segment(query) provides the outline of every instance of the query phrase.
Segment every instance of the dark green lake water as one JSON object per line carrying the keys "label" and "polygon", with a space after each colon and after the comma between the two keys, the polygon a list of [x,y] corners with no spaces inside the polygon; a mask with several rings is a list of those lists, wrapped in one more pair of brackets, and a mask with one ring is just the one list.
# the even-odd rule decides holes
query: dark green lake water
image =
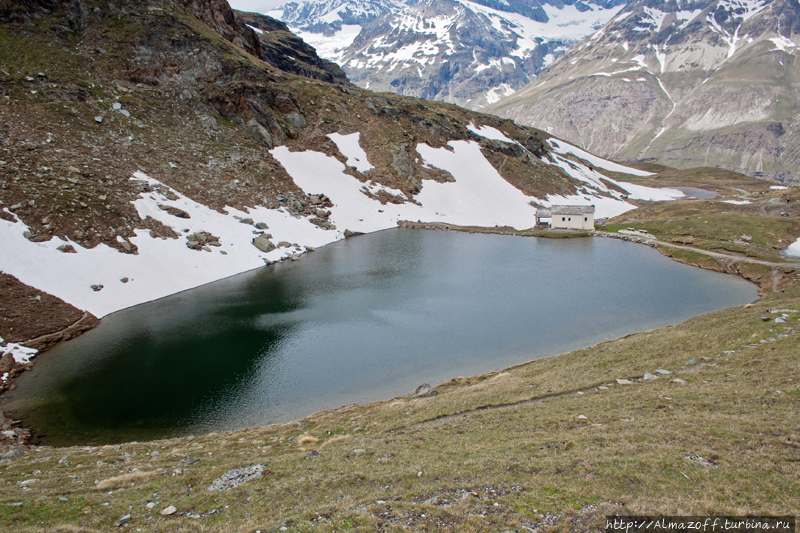
{"label": "dark green lake water", "polygon": [[33,428],[38,442],[56,445],[122,442],[234,429],[294,420],[316,411],[408,394],[424,381],[434,385],[455,377],[481,373],[587,346],[632,332],[673,324],[702,313],[756,300],[757,288],[741,279],[679,264],[644,246],[608,239],[543,239],[399,229],[348,239],[306,255],[297,262],[274,265],[107,316],[97,328],[38,357],[34,370],[19,378],[16,390],[3,396],[2,409],[24,418],[24,426]]}

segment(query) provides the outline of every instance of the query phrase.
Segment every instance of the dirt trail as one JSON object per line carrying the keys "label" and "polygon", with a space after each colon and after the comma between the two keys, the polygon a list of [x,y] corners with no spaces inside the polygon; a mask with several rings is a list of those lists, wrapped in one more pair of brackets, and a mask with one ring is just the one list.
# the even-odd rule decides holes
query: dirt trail
{"label": "dirt trail", "polygon": [[[740,262],[750,263],[763,265],[775,268],[787,267],[800,268],[800,258],[796,259],[787,256],[787,261],[783,262],[772,262],[758,259],[743,255],[728,253],[715,252],[690,246],[676,244],[645,236],[631,235],[624,235],[624,237],[630,237],[629,241],[669,247],[704,254],[724,262],[723,264],[726,268],[733,263]],[[595,233],[598,236],[621,239],[621,234],[599,231]]]}

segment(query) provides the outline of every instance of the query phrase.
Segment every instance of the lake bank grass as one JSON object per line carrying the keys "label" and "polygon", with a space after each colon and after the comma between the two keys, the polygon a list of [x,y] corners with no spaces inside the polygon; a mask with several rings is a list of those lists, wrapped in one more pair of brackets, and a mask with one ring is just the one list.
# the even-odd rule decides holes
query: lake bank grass
{"label": "lake bank grass", "polygon": [[[74,448],[31,448],[0,466],[5,483],[0,485],[0,529],[14,531],[108,531],[128,513],[132,519],[122,528],[146,531],[319,531],[454,531],[599,530],[605,513],[722,514],[791,514],[800,508],[800,468],[797,461],[800,396],[797,351],[800,310],[800,288],[792,287],[747,306],[716,311],[674,326],[637,334],[487,375],[455,379],[436,387],[437,395],[420,399],[403,398],[315,414],[301,422],[224,434],[113,446]],[[267,465],[262,478],[225,492],[206,491],[213,480],[229,470],[257,463]],[[170,505],[177,510],[167,517],[158,513]],[[661,377],[644,380],[645,372]]]}

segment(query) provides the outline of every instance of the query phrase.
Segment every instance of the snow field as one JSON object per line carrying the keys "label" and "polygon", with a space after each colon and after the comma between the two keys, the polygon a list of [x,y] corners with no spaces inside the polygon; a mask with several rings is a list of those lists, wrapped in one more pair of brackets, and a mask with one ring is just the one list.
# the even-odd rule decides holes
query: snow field
{"label": "snow field", "polygon": [[[261,253],[252,243],[254,227],[240,222],[235,216],[267,223],[274,242],[284,241],[317,247],[341,238],[312,224],[306,219],[296,219],[285,211],[254,208],[248,212],[227,208],[228,214],[219,213],[172,190],[179,197],[174,202],[155,192],[141,194],[134,204],[142,219],[151,216],[182,235],[177,239],[153,238],[147,230],[138,229],[129,242],[138,247],[138,255],[122,253],[104,244],[87,249],[74,242],[56,237],[47,242],[33,243],[22,235],[28,228],[21,221],[11,222],[0,220],[0,241],[4,242],[0,254],[0,270],[16,277],[22,282],[58,297],[76,307],[101,317],[121,309],[156,299],[262,266],[268,261],[276,261],[302,249],[279,248],[269,253]],[[206,231],[219,238],[222,246],[209,252],[188,249],[186,236],[198,231]],[[190,215],[190,219],[177,218],[160,209],[159,205],[178,207]],[[158,181],[138,172],[131,178],[160,186]],[[77,253],[63,253],[56,248],[71,244]],[[104,287],[100,290],[93,290],[91,285]]]}
{"label": "snow field", "polygon": [[[326,194],[333,203],[330,219],[337,230],[323,230],[302,217],[292,215],[284,209],[250,208],[244,211],[228,207],[220,213],[137,171],[131,178],[151,187],[133,202],[142,220],[149,216],[174,230],[180,238],[158,238],[139,228],[128,241],[139,249],[136,255],[123,253],[102,243],[91,249],[57,237],[45,242],[33,242],[24,237],[27,226],[17,219],[12,222],[0,219],[0,270],[98,317],[253,269],[283,258],[342,239],[346,229],[364,233],[395,227],[400,220],[449,223],[457,225],[506,226],[522,229],[534,226],[536,209],[531,202],[547,206],[555,204],[596,205],[596,218],[612,217],[634,208],[616,191],[608,191],[599,174],[583,165],[569,163],[558,155],[556,163],[570,175],[587,184],[579,194],[566,197],[532,198],[505,181],[485,158],[478,143],[469,141],[452,141],[448,148],[433,148],[422,143],[416,147],[424,165],[450,171],[456,182],[425,181],[420,193],[411,201],[401,204],[383,204],[365,194],[383,191],[406,200],[403,192],[370,181],[365,184],[344,172],[346,167],[339,160],[314,151],[291,152],[285,147],[274,148],[272,153],[306,194]],[[372,168],[356,134],[330,136],[349,163],[364,173]],[[682,193],[617,182],[633,198],[669,200]],[[557,149],[564,153],[573,153],[599,167],[639,172],[592,156],[559,140]],[[220,246],[194,250],[187,247],[187,237],[196,232],[207,232],[219,239]],[[271,240],[275,245],[283,241],[293,244],[264,254],[251,243],[260,232],[272,235]],[[496,128],[469,126],[471,131],[493,140],[513,142]],[[160,206],[177,208],[189,214],[188,220],[171,215]],[[22,347],[6,347],[21,361],[31,355]],[[243,219],[266,223],[269,228],[260,231]],[[57,248],[70,244],[77,253],[64,253]]]}

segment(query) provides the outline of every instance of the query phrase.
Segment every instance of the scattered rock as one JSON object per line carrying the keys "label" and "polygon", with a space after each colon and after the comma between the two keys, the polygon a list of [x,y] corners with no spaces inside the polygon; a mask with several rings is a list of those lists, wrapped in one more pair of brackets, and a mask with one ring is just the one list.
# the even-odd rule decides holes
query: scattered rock
{"label": "scattered rock", "polygon": [[68,500],[68,498],[64,497],[59,497],[58,500],[60,502],[67,502]]}
{"label": "scattered rock", "polygon": [[119,520],[116,525],[116,527],[120,527],[125,524],[131,521],[132,517],[130,514],[127,514],[122,517]]}
{"label": "scattered rock", "polygon": [[411,396],[413,398],[420,398],[434,396],[438,394],[429,384],[424,383],[418,387]]}
{"label": "scattered rock", "polygon": [[253,239],[252,242],[253,245],[262,252],[267,253],[272,251],[276,249],[276,246],[269,239],[264,236],[258,236]]}
{"label": "scattered rock", "polygon": [[211,491],[226,491],[241,485],[261,478],[265,472],[269,472],[265,464],[254,464],[247,467],[232,469],[213,481],[206,490]]}
{"label": "scattered rock", "polygon": [[717,462],[713,457],[710,459],[705,459],[697,454],[693,453],[686,457],[687,460],[698,463],[703,466],[707,468],[714,468],[718,466]]}
{"label": "scattered rock", "polygon": [[657,369],[654,371],[658,374],[663,375],[669,375],[673,372],[663,369]]}
{"label": "scattered rock", "polygon": [[584,415],[580,415],[576,418],[578,419],[581,420],[585,420],[588,418]]}
{"label": "scattered rock", "polygon": [[169,516],[177,512],[177,509],[173,506],[171,505],[167,507],[160,511],[160,514],[164,516]]}
{"label": "scattered rock", "polygon": [[124,277],[119,280],[123,283],[128,283],[130,281],[128,277]]}
{"label": "scattered rock", "polygon": [[644,380],[653,380],[658,379],[658,376],[655,375],[651,373],[645,373],[643,377]]}
{"label": "scattered rock", "polygon": [[105,287],[101,284],[94,284],[96,285],[91,285],[91,289],[96,292],[98,292],[104,288]]}
{"label": "scattered rock", "polygon": [[75,249],[72,245],[69,244],[65,244],[58,247],[57,250],[63,253],[77,253]]}
{"label": "scattered rock", "polygon": [[279,247],[277,248],[288,248],[292,246],[292,244],[287,241],[280,241],[277,246]]}
{"label": "scattered rock", "polygon": [[696,362],[693,358],[685,363],[685,366],[689,366],[697,364],[696,363]]}
{"label": "scattered rock", "polygon": [[682,385],[686,384],[688,383],[684,380],[679,378],[676,378],[671,381],[674,383],[676,383]]}
{"label": "scattered rock", "polygon": [[268,225],[266,223],[262,222],[259,222],[255,224],[255,228],[260,230],[264,230],[269,229]]}
{"label": "scattered rock", "polygon": [[222,245],[220,244],[219,237],[213,236],[210,232],[200,231],[187,236],[187,241],[186,246],[193,250],[202,250],[206,245],[218,247]]}
{"label": "scattered rock", "polygon": [[245,218],[240,220],[240,222],[244,224],[253,225],[254,223],[253,219],[251,218]]}
{"label": "scattered rock", "polygon": [[0,460],[10,461],[18,458],[22,456],[23,454],[22,450],[16,448],[0,454]]}
{"label": "scattered rock", "polygon": [[24,504],[23,502],[15,502],[10,504],[9,505],[13,508],[21,508],[25,505]]}
{"label": "scattered rock", "polygon": [[103,121],[103,117],[101,116],[95,116],[94,119],[97,123],[102,123]]}
{"label": "scattered rock", "polygon": [[633,383],[630,380],[626,379],[617,378],[616,381],[619,385],[629,385]]}
{"label": "scattered rock", "polygon": [[191,219],[190,215],[186,212],[180,209],[173,206],[159,204],[158,207],[162,210],[173,216],[184,219]]}
{"label": "scattered rock", "polygon": [[156,507],[156,503],[154,502],[149,502],[146,504],[146,508],[148,509],[152,509]]}

